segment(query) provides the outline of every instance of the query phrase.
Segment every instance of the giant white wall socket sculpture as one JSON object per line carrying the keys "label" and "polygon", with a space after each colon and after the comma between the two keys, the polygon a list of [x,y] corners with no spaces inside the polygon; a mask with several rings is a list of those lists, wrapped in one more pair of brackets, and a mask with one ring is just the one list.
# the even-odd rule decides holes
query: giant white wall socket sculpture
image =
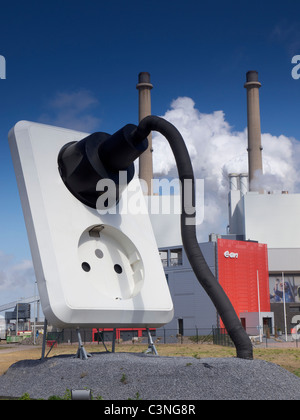
{"label": "giant white wall socket sculpture", "polygon": [[[173,305],[158,252],[148,213],[130,214],[126,205],[122,211],[122,197],[119,203],[117,214],[109,214],[100,215],[97,210],[83,204],[72,195],[63,182],[59,173],[57,161],[60,150],[66,143],[83,139],[89,134],[25,121],[21,121],[9,132],[9,141],[30,244],[37,282],[44,314],[49,323],[58,327],[159,327],[171,321],[173,317]],[[127,201],[133,195],[142,203],[144,199],[138,179],[134,178],[135,188],[127,188]]]}

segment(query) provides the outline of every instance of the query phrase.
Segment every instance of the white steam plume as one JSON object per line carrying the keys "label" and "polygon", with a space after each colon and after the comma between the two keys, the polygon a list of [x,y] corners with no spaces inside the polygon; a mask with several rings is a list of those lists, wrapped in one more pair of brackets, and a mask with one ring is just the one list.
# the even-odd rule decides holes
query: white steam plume
{"label": "white steam plume", "polygon": [[[247,140],[247,129],[241,132],[235,132],[226,120],[223,111],[216,111],[210,114],[205,114],[196,109],[194,101],[187,97],[180,97],[172,102],[171,109],[167,111],[163,117],[174,125],[181,133],[186,143],[192,162],[196,179],[204,179],[205,199],[204,223],[198,226],[198,241],[207,241],[209,232],[225,234],[228,221],[227,207],[228,181],[228,174],[232,172],[243,173],[248,171]],[[269,191],[287,190],[293,192],[299,191],[300,143],[296,140],[282,135],[278,137],[267,134],[262,134],[264,176],[260,180],[260,186]],[[154,150],[153,161],[155,176],[177,176],[175,161],[169,146],[159,133],[153,133],[153,146]]]}

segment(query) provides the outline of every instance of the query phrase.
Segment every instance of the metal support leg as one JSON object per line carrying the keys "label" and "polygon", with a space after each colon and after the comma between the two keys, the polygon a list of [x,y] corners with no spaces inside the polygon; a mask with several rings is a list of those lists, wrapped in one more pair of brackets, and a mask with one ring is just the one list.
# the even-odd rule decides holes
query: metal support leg
{"label": "metal support leg", "polygon": [[98,329],[98,345],[99,343],[99,338],[101,338],[102,343],[107,353],[109,352],[105,344],[104,335],[103,337],[103,332]]}
{"label": "metal support leg", "polygon": [[81,337],[80,330],[78,329],[76,329],[78,337],[78,349],[75,358],[79,358],[83,360],[87,360],[89,356],[90,358],[91,356],[91,354],[87,353],[83,345]]}
{"label": "metal support leg", "polygon": [[113,329],[112,345],[112,353],[115,353],[115,349],[116,335],[116,328]]}
{"label": "metal support leg", "polygon": [[148,349],[146,350],[146,354],[150,353],[153,354],[158,355],[158,353],[154,344],[149,328],[147,328],[148,340]]}
{"label": "metal support leg", "polygon": [[47,320],[45,317],[44,324],[44,329],[43,338],[42,349],[41,360],[44,360],[45,356],[46,341],[47,335]]}

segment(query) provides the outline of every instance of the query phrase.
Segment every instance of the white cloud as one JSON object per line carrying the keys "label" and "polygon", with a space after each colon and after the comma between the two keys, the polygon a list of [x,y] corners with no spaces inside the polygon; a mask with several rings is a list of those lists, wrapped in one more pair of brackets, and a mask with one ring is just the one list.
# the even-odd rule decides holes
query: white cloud
{"label": "white cloud", "polygon": [[33,266],[32,261],[28,260],[16,261],[12,255],[8,255],[1,251],[0,252],[0,304],[7,303],[7,302],[16,300],[22,297],[27,297],[33,295],[34,289],[35,278]]}
{"label": "white cloud", "polygon": [[101,120],[92,114],[92,109],[98,105],[98,101],[94,95],[88,90],[83,89],[75,92],[58,92],[55,96],[47,105],[48,111],[42,115],[39,119],[40,122],[86,132],[93,132],[99,125]]}
{"label": "white cloud", "polygon": [[298,53],[300,45],[300,33],[299,26],[298,22],[285,19],[283,19],[277,23],[274,28],[271,32],[270,37],[271,42],[274,42],[284,47],[289,55],[292,57],[293,55]]}
{"label": "white cloud", "polygon": [[[205,206],[204,223],[198,227],[199,240],[207,241],[209,232],[221,233],[225,233],[228,220],[227,212],[228,172],[248,172],[247,139],[247,129],[241,132],[235,132],[226,120],[223,111],[216,111],[210,114],[201,113],[195,106],[194,102],[191,98],[181,97],[172,102],[171,109],[167,111],[163,117],[175,125],[182,135],[185,141],[190,154],[196,178],[205,180]],[[264,175],[260,181],[265,190],[288,190],[295,193],[299,189],[300,145],[297,140],[282,135],[278,137],[267,134],[262,135]],[[177,176],[174,158],[167,142],[160,134],[153,133],[154,161],[154,171],[157,176],[162,175]]]}

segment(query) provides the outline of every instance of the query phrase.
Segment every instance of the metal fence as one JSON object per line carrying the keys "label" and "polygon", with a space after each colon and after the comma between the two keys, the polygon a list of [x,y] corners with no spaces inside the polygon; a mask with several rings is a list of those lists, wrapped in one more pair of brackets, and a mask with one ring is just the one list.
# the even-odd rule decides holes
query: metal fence
{"label": "metal fence", "polygon": [[162,328],[157,330],[155,336],[156,342],[164,344],[169,344],[176,343],[181,344],[194,343],[198,344],[208,342],[212,342],[212,329],[203,329],[195,327],[195,328],[188,329],[184,328],[181,335],[177,329],[166,329]]}
{"label": "metal fence", "polygon": [[[253,347],[256,348],[300,348],[300,340],[298,335],[288,334],[280,335],[270,334],[270,331],[266,330],[263,334],[259,335],[249,335]],[[213,344],[224,346],[234,347],[234,344],[224,328],[213,328]]]}
{"label": "metal fence", "polygon": [[225,328],[213,328],[212,332],[213,336],[213,344],[230,347],[234,347],[234,344],[227,332]]}
{"label": "metal fence", "polygon": [[[168,329],[162,328],[151,330],[153,341],[157,344],[177,344],[182,345],[194,343],[201,344],[207,343],[230,347],[235,347],[226,329],[213,327],[212,329],[195,328],[189,329],[184,329],[183,334],[179,334],[177,329]],[[255,336],[250,337],[254,347],[260,348],[277,347],[290,347],[300,348],[299,340],[292,337],[292,335],[278,337],[273,335],[263,334],[261,337]],[[139,344],[147,344],[148,338],[146,330],[141,331],[135,330],[120,330],[117,335],[116,344],[126,343]],[[100,344],[103,342],[112,342],[113,338],[113,330],[95,332],[91,329],[81,329],[80,331],[83,344],[95,342]],[[78,336],[76,330],[66,329],[60,332],[47,332],[47,340],[52,341],[56,341],[58,344],[65,343],[73,344],[78,343]]]}
{"label": "metal fence", "polygon": [[[78,343],[78,335],[76,330],[70,329],[65,329],[59,332],[47,332],[47,341],[56,341],[58,344],[67,343],[71,344]],[[89,343],[93,342],[94,335],[92,329],[81,329],[80,332],[83,343]]]}
{"label": "metal fence", "polygon": [[[153,339],[156,343],[167,344],[178,343],[176,344],[196,343],[198,344],[213,341],[212,329],[200,329],[196,327],[193,329],[184,329],[184,334],[180,334],[177,329],[150,329]],[[109,342],[113,340],[113,330],[95,332],[91,329],[80,329],[81,338],[83,343],[99,342],[100,343],[104,340],[105,342]],[[132,343],[146,343],[148,339],[147,332],[146,330],[141,331],[135,330],[120,330],[117,335],[116,343],[119,343],[132,341]],[[78,343],[78,335],[76,330],[69,329],[65,329],[60,332],[47,332],[47,341],[55,341],[58,343],[67,343],[71,344]]]}

